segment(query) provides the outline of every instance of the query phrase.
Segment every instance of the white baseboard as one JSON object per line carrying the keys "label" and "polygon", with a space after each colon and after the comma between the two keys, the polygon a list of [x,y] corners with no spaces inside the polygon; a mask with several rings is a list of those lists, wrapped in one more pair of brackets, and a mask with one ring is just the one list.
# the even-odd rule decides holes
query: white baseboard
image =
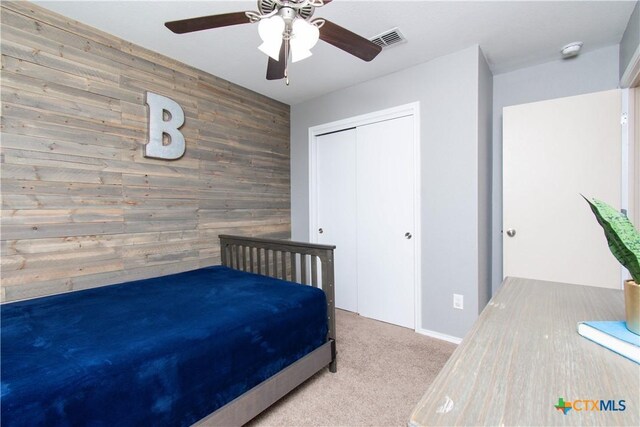
{"label": "white baseboard", "polygon": [[457,337],[425,329],[417,328],[416,331],[417,333],[434,338],[450,342],[456,344],[461,344],[462,338]]}

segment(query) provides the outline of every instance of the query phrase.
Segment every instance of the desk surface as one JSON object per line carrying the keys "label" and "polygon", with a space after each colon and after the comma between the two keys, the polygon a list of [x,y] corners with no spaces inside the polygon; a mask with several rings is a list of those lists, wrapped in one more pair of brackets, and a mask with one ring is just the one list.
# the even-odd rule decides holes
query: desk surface
{"label": "desk surface", "polygon": [[[580,336],[576,331],[578,322],[589,320],[624,320],[624,300],[623,291],[507,277],[501,289],[483,311],[475,325],[456,350],[416,407],[411,417],[410,425],[549,425],[640,425],[640,366]],[[554,407],[560,397],[565,401],[586,400],[625,400],[626,409],[622,411],[581,411],[571,410],[565,415]]]}

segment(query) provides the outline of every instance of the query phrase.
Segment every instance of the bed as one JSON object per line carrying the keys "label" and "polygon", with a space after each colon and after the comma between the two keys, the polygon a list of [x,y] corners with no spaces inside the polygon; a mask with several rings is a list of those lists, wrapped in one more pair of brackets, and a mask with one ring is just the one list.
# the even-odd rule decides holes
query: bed
{"label": "bed", "polygon": [[333,280],[333,246],[266,239],[220,235],[222,265],[155,278],[5,304],[1,307],[1,425],[6,426],[39,425],[188,425],[196,423],[211,425],[242,425],[324,367],[336,372],[335,319]]}

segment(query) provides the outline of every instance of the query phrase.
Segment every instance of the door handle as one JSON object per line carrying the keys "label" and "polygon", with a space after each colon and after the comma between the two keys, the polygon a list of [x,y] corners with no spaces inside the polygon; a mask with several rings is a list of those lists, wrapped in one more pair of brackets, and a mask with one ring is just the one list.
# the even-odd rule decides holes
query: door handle
{"label": "door handle", "polygon": [[323,234],[323,229],[321,228],[319,228],[318,231],[319,234]]}
{"label": "door handle", "polygon": [[405,237],[406,239],[410,239],[412,238],[412,234],[408,232],[406,234],[405,232]]}
{"label": "door handle", "polygon": [[506,232],[509,237],[514,237],[516,234],[516,230],[514,229],[508,229]]}

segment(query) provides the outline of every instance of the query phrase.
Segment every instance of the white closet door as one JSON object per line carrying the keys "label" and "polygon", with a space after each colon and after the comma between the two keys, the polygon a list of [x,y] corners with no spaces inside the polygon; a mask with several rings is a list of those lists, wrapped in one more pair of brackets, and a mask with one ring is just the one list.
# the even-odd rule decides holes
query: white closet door
{"label": "white closet door", "polygon": [[358,282],[358,311],[363,316],[410,328],[415,327],[414,306],[414,241],[412,237],[414,230],[414,168],[413,149],[414,133],[413,116],[409,116],[357,127],[356,167],[357,171],[357,260]]}
{"label": "white closet door", "polygon": [[335,270],[335,298],[336,307],[353,312],[358,312],[357,287],[356,256],[357,209],[356,204],[356,129],[350,129],[325,135],[318,136],[316,140],[317,202],[317,242],[323,244],[331,244],[336,245],[334,262]]}

